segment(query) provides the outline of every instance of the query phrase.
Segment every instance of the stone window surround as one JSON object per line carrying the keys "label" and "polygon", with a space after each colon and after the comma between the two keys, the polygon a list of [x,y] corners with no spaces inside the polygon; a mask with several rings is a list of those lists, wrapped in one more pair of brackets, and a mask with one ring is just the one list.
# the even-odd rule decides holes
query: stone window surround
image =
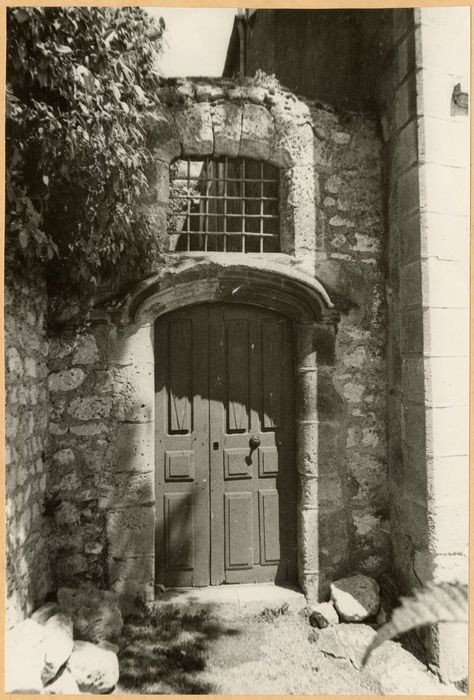
{"label": "stone window surround", "polygon": [[[154,182],[149,195],[152,225],[159,229],[160,251],[165,256],[170,253],[166,224],[166,218],[169,201],[169,166],[179,158],[224,157],[245,157],[268,162],[279,169],[280,213],[280,253],[248,254],[258,258],[271,256],[276,261],[286,262],[310,274],[314,274],[317,252],[322,245],[316,230],[314,150],[313,125],[308,107],[287,91],[251,86],[237,86],[231,81],[224,80],[183,82],[169,81],[159,91],[163,107],[149,115],[147,127],[156,169],[151,178]],[[174,251],[171,255],[185,255]],[[156,202],[160,211],[157,217]]]}
{"label": "stone window surround", "polygon": [[[236,265],[230,255],[226,260],[177,261],[175,270],[163,269],[154,277],[143,282],[128,299],[121,312],[120,324],[110,335],[109,360],[115,367],[133,367],[133,379],[127,399],[127,405],[118,428],[117,450],[113,463],[121,478],[121,493],[126,494],[126,465],[119,449],[125,435],[128,453],[140,454],[142,464],[154,465],[154,382],[149,380],[154,371],[153,327],[157,317],[192,304],[221,302],[258,305],[278,312],[293,321],[295,344],[294,351],[296,471],[298,500],[297,507],[297,537],[298,583],[310,601],[317,601],[319,592],[318,510],[318,423],[324,416],[318,415],[318,403],[324,408],[324,401],[318,402],[324,381],[321,371],[333,364],[335,339],[338,315],[322,285],[315,278],[272,262],[266,270],[243,254]],[[114,508],[108,515],[109,584],[124,598],[139,595],[150,601],[154,595],[154,526],[156,493],[153,501],[140,508],[140,517],[134,521],[133,533],[126,535],[127,519],[118,493]],[[136,570],[147,573],[140,582],[136,582]]]}

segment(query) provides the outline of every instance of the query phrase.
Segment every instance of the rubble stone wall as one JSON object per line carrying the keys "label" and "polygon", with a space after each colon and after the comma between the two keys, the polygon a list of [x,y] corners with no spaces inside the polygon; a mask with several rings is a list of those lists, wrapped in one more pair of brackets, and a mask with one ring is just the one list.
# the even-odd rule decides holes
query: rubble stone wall
{"label": "rubble stone wall", "polygon": [[45,458],[48,440],[48,412],[47,363],[48,343],[46,336],[45,323],[47,299],[41,267],[12,272],[7,263],[5,278],[5,371],[6,417],[5,476],[6,496],[6,567],[7,627],[11,627],[28,615],[52,587],[48,544],[49,522],[45,514],[47,499],[47,465]]}
{"label": "rubble stone wall", "polygon": [[386,400],[385,355],[386,312],[384,278],[384,260],[385,250],[382,146],[377,119],[369,114],[339,113],[307,100],[313,118],[315,138],[315,169],[317,173],[316,218],[323,255],[316,262],[316,275],[323,284],[341,315],[336,338],[335,363],[329,370],[332,388],[331,419],[320,433],[320,440],[326,439],[327,457],[320,463],[330,465],[331,474],[321,506],[319,530],[327,580],[352,568],[376,576],[389,569],[390,532],[386,446],[385,404]]}
{"label": "rubble stone wall", "polygon": [[[316,453],[317,472],[305,476],[301,483],[300,541],[303,548],[304,585],[313,598],[327,595],[328,583],[338,575],[358,570],[377,576],[389,568],[389,538],[384,410],[385,403],[383,257],[383,196],[381,142],[376,121],[368,114],[340,113],[318,102],[302,101],[273,87],[245,86],[201,80],[194,83],[174,80],[162,88],[163,110],[150,123],[156,158],[156,172],[145,205],[163,249],[156,266],[160,278],[143,280],[129,298],[139,298],[169,275],[169,289],[149,311],[146,322],[136,325],[120,306],[116,311],[104,301],[90,327],[80,332],[71,329],[52,336],[49,359],[51,403],[51,492],[55,497],[53,545],[58,583],[72,585],[85,578],[111,587],[124,596],[153,596],[154,540],[153,414],[153,374],[152,319],[177,304],[197,300],[204,289],[215,284],[220,266],[235,265],[244,279],[246,266],[257,267],[274,275],[276,288],[284,275],[307,277],[327,290],[341,316],[334,345],[327,358],[323,331],[315,331],[317,351],[317,423],[308,439]],[[209,254],[208,281],[193,271],[202,269],[204,262],[191,254],[169,253],[166,226],[169,161],[178,156],[214,154],[266,157],[281,168],[281,207],[286,248],[279,254],[228,254],[223,262],[217,254]],[[189,290],[177,300],[172,271],[189,270]]]}

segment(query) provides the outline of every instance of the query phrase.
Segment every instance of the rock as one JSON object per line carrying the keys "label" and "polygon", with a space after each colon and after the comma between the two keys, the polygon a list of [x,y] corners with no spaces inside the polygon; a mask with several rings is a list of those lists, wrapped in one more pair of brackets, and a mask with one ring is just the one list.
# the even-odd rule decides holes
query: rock
{"label": "rock", "polygon": [[312,611],[309,620],[312,627],[324,628],[335,625],[339,623],[339,618],[333,603],[332,601],[318,604]]}
{"label": "rock", "polygon": [[44,687],[41,678],[44,665],[45,653],[45,628],[36,621],[28,619],[22,622],[7,633],[6,637],[5,660],[5,691],[11,693],[40,693]]}
{"label": "rock", "polygon": [[354,667],[358,669],[362,668],[362,661],[366,650],[376,634],[372,628],[364,624],[353,624],[349,623],[331,627],[320,630],[317,642],[318,647],[321,652],[329,656],[350,660]]}
{"label": "rock", "polygon": [[59,612],[59,606],[57,602],[48,602],[39,608],[31,615],[30,619],[33,621],[43,625],[47,622],[47,620],[57,613]]}
{"label": "rock", "polygon": [[364,620],[376,614],[379,608],[380,604],[379,586],[375,580],[365,575],[357,574],[357,575],[341,579],[330,584],[331,598],[334,602],[335,607],[342,620],[350,622],[356,622]]}
{"label": "rock", "polygon": [[96,694],[101,694],[111,692],[117,683],[119,676],[119,668],[117,655],[112,651],[100,647],[89,642],[81,641],[77,641],[67,663],[67,667],[71,673],[81,692]]}
{"label": "rock", "polygon": [[116,654],[118,654],[120,648],[119,645],[106,641],[101,641],[96,645],[103,649],[111,651]]}
{"label": "rock", "polygon": [[58,601],[62,612],[70,615],[73,620],[75,638],[93,642],[107,641],[116,639],[120,636],[123,626],[123,621],[116,595],[112,592],[98,589],[92,586],[85,586],[81,588],[71,588],[63,587],[58,590]]}
{"label": "rock", "polygon": [[73,695],[80,694],[79,688],[70,670],[66,667],[54,680],[45,687],[45,693],[49,694],[68,695]]}
{"label": "rock", "polygon": [[59,670],[67,661],[71,653],[74,646],[73,633],[73,622],[71,617],[62,613],[58,613],[48,619],[45,625],[45,655],[44,666],[42,674],[42,680],[44,684],[52,680],[57,674]]}
{"label": "rock", "polygon": [[436,677],[428,671],[425,665],[398,643],[393,641],[386,641],[372,652],[366,667],[367,672],[372,674],[378,681],[382,694],[391,695],[424,695],[428,696],[447,695],[461,695],[454,686],[440,683]]}

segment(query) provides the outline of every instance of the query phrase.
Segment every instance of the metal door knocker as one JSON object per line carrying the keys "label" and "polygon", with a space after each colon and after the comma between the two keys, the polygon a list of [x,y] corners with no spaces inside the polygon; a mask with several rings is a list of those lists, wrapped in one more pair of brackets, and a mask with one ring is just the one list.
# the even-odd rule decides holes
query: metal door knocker
{"label": "metal door knocker", "polygon": [[247,465],[251,465],[252,463],[252,452],[258,448],[259,447],[261,443],[260,438],[256,435],[252,435],[249,440],[249,444],[250,450],[249,454],[246,456],[245,461]]}

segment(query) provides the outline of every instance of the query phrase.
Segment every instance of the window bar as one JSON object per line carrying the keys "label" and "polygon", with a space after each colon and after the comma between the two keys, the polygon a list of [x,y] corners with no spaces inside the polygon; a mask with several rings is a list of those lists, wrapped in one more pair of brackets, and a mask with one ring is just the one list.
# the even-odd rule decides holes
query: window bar
{"label": "window bar", "polygon": [[191,251],[191,239],[190,235],[191,219],[191,208],[190,185],[190,160],[188,157],[187,162],[187,192],[188,196],[187,203],[187,244],[186,242],[187,251]]}
{"label": "window bar", "polygon": [[242,197],[242,223],[241,227],[242,237],[242,252],[246,253],[245,230],[245,193],[246,189],[245,184],[245,159],[242,159],[240,171],[242,187],[241,193]]}
{"label": "window bar", "polygon": [[227,252],[227,195],[228,191],[227,187],[228,171],[228,158],[229,157],[225,156],[224,163],[224,189],[223,196],[224,194],[223,203],[223,248],[224,252]]}
{"label": "window bar", "polygon": [[[209,220],[209,198],[210,197],[206,196],[205,203],[204,226],[204,251],[207,252],[208,250],[208,242]],[[205,163],[205,187],[206,195],[210,194],[209,174],[210,162],[209,158],[206,158]]]}
{"label": "window bar", "polygon": [[263,184],[263,178],[264,174],[263,169],[263,162],[261,162],[260,165],[260,223],[259,221],[260,234],[259,247],[260,253],[263,253],[264,248],[263,245],[264,240],[263,237],[263,216],[264,212],[263,207],[263,193],[264,195],[263,189],[264,185]]}

